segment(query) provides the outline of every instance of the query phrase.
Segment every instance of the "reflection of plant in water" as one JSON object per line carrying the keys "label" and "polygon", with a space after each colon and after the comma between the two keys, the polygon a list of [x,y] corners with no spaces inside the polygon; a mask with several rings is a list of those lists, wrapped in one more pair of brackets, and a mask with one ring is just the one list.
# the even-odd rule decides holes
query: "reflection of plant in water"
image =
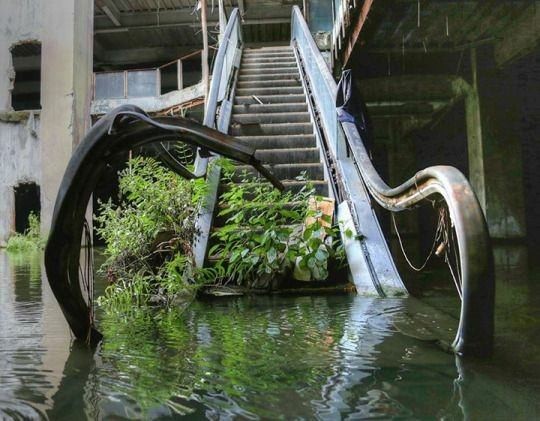
{"label": "reflection of plant in water", "polygon": [[[16,286],[16,290],[19,295],[41,297],[41,261],[42,253],[38,250],[33,250],[29,251],[23,251],[7,254],[11,269],[13,272],[13,278],[17,280]],[[29,287],[28,289],[22,286],[27,283]]]}
{"label": "reflection of plant in water", "polygon": [[[175,311],[154,312],[138,310],[128,315],[105,314],[101,327],[105,337],[102,355],[119,372],[117,378],[128,378],[131,384],[129,394],[134,397],[143,411],[167,402],[187,399],[194,393],[200,394],[200,400],[208,406],[225,410],[230,403],[215,396],[231,399],[245,410],[254,412],[261,416],[272,416],[281,405],[291,404],[290,398],[306,402],[319,398],[317,388],[309,387],[319,384],[333,373],[325,358],[336,345],[343,330],[343,319],[330,316],[331,309],[325,297],[280,300],[280,305],[267,305],[268,301],[261,298],[232,300],[225,303],[195,303],[183,315]],[[268,413],[261,413],[262,408],[267,408]],[[261,301],[266,304],[261,312]]]}
{"label": "reflection of plant in water", "polygon": [[[112,365],[119,375],[115,377],[120,379],[107,387],[118,389],[111,392],[123,391],[135,398],[139,407],[145,411],[157,405],[166,403],[170,398],[179,394],[186,396],[191,395],[195,381],[194,373],[190,368],[190,362],[196,345],[181,313],[173,311],[164,311],[158,312],[147,309],[136,308],[132,312],[122,314],[111,312],[104,312],[100,326],[106,338],[103,343],[102,356],[105,363]],[[124,382],[129,378],[129,385]]]}

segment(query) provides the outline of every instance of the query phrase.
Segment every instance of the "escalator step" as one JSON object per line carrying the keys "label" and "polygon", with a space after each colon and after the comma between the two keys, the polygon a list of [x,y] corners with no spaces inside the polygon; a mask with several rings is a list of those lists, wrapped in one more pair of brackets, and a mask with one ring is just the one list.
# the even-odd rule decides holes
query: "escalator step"
{"label": "escalator step", "polygon": [[231,120],[231,124],[238,123],[242,125],[249,124],[293,123],[310,123],[310,114],[307,112],[291,112],[269,113],[256,113],[234,114]]}
{"label": "escalator step", "polygon": [[313,134],[313,125],[307,122],[305,123],[282,123],[260,124],[246,124],[242,125],[233,123],[230,129],[230,134],[234,136],[265,135],[282,135],[305,134]]}

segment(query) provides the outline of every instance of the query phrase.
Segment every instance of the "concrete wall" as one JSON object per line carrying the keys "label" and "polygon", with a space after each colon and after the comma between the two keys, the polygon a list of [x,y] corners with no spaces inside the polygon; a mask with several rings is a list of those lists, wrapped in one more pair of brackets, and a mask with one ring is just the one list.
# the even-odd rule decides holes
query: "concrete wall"
{"label": "concrete wall", "polygon": [[[0,126],[0,151],[2,155],[0,177],[0,244],[4,243],[13,222],[12,187],[20,180],[38,180],[41,188],[41,208],[42,232],[47,233],[52,217],[52,212],[60,182],[73,149],[80,141],[90,127],[90,103],[92,72],[93,34],[93,0],[56,0],[48,2],[41,0],[0,0],[0,120],[4,121]],[[7,122],[17,118],[18,114],[11,112],[11,90],[14,78],[10,49],[14,44],[31,40],[39,41],[42,45],[41,68],[41,109],[39,138],[29,130],[25,122]]]}
{"label": "concrete wall", "polygon": [[39,113],[34,117],[32,113],[11,113],[11,92],[15,75],[13,69],[10,49],[13,45],[26,41],[41,41],[42,25],[42,9],[40,0],[1,0],[0,11],[0,246],[4,246],[6,241],[14,227],[14,187],[21,182],[34,182],[41,185],[40,158],[40,143],[38,137],[40,122]]}
{"label": "concrete wall", "polygon": [[40,121],[39,114],[34,115],[30,114],[28,119],[24,119],[19,122],[8,122],[0,120],[0,237],[0,247],[4,246],[14,227],[14,188],[17,184],[25,182],[34,182],[39,185],[41,184],[40,159],[40,150],[38,137]]}
{"label": "concrete wall", "polygon": [[35,40],[39,41],[41,38],[42,24],[42,13],[41,0],[1,0],[0,9],[0,111],[11,110],[11,97],[10,92],[14,78],[10,49],[15,44],[24,41]]}

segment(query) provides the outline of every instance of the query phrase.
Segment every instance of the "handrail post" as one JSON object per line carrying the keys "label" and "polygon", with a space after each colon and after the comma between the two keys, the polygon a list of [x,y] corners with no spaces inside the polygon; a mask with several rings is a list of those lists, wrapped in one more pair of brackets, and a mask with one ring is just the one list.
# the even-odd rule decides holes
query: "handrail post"
{"label": "handrail post", "polygon": [[182,61],[183,60],[179,59],[177,61],[177,88],[178,90],[182,90],[183,88],[183,68]]}

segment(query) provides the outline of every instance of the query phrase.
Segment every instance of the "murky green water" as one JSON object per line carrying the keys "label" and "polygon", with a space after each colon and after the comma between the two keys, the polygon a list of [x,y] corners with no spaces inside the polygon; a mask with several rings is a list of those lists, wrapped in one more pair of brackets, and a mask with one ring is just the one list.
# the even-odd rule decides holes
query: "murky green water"
{"label": "murky green water", "polygon": [[100,326],[106,340],[95,352],[73,346],[67,326],[43,277],[39,255],[11,257],[0,251],[0,418],[37,419],[172,419],[180,417],[219,419],[239,418],[328,419],[378,417],[382,419],[534,419],[540,416],[539,392],[540,388],[539,278],[501,272],[497,302],[497,347],[494,359],[487,361],[465,361],[443,351],[432,338],[451,340],[456,321],[444,314],[456,312],[455,299],[444,291],[434,294],[438,287],[427,288],[423,299],[445,312],[434,310],[414,299],[370,299],[350,296],[280,297],[248,297],[195,302],[185,310],[165,312],[136,311],[131,314],[100,316]]}

